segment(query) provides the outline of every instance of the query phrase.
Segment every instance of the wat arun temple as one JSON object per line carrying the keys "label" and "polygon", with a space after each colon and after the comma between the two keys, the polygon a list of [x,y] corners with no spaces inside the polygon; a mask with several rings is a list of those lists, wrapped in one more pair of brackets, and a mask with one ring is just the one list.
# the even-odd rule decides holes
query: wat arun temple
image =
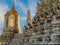
{"label": "wat arun temple", "polygon": [[18,12],[17,12],[15,7],[14,4],[12,8],[9,12],[8,10],[7,12],[4,17],[5,17],[4,22],[4,29],[2,35],[3,40],[2,38],[2,44],[0,45],[60,45],[60,0],[40,0],[40,3],[36,2],[36,11],[35,15],[33,19],[31,19],[30,11],[28,8],[27,13],[27,18],[25,26],[23,28],[23,33],[21,33],[20,24],[20,16]]}

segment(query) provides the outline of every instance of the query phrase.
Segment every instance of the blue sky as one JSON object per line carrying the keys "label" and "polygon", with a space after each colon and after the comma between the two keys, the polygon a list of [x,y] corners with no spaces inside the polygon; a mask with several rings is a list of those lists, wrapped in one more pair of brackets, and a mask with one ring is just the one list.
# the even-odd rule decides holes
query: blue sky
{"label": "blue sky", "polygon": [[15,7],[18,12],[20,16],[21,24],[21,30],[23,27],[26,23],[26,17],[27,19],[26,15],[27,17],[27,10],[30,9],[31,13],[31,17],[32,19],[35,15],[36,9],[36,2],[40,2],[40,0],[5,0],[0,0],[0,34],[2,34],[4,25],[4,16],[7,11],[11,10],[11,9],[13,5],[13,1],[14,1],[14,3]]}

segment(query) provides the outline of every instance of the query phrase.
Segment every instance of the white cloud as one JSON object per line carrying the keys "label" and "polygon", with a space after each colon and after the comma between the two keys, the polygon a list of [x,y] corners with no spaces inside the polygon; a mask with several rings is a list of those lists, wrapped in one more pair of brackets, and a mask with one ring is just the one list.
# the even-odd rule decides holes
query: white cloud
{"label": "white cloud", "polygon": [[3,23],[4,21],[4,16],[8,9],[8,6],[5,4],[0,4],[0,23]]}
{"label": "white cloud", "polygon": [[[36,4],[37,0],[29,0],[29,7],[27,9],[24,4],[20,1],[15,0],[15,2],[16,6],[20,6],[18,7],[22,8],[23,12],[27,15],[27,11],[29,8],[31,13],[31,17],[32,19],[35,15],[36,9]],[[25,20],[27,18],[25,17],[23,18],[21,18],[21,20]]]}
{"label": "white cloud", "polygon": [[35,15],[36,9],[36,4],[37,0],[30,0],[29,2],[31,5],[29,7],[31,13],[31,17],[32,19]]}
{"label": "white cloud", "polygon": [[[16,6],[20,6],[18,7],[22,8],[23,12],[27,15],[27,11],[29,8],[31,13],[31,17],[32,19],[35,15],[36,9],[36,2],[40,1],[38,0],[29,0],[29,7],[27,9],[25,6],[22,2],[18,0],[14,0]],[[21,20],[25,20],[27,18],[25,17],[21,17]]]}
{"label": "white cloud", "polygon": [[26,20],[28,18],[26,17],[21,17],[21,20]]}
{"label": "white cloud", "polygon": [[[27,9],[23,3],[19,1],[15,0],[15,4],[17,7],[18,5],[20,9],[21,8],[25,14],[26,15],[27,15]],[[21,19],[22,21],[27,19],[27,17],[25,16],[24,18],[24,14],[22,17],[21,15]]]}
{"label": "white cloud", "polygon": [[15,0],[15,5],[20,7],[20,9],[21,7],[23,11],[26,15],[27,9],[23,3],[19,1]]}
{"label": "white cloud", "polygon": [[8,6],[5,4],[0,4],[0,33],[1,35],[4,25],[4,16],[8,9]]}

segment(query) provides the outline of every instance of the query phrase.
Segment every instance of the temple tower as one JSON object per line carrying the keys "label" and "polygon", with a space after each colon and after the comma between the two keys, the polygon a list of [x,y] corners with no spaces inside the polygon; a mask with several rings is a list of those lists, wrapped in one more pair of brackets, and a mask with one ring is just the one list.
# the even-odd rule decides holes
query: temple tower
{"label": "temple tower", "polygon": [[14,34],[19,33],[20,33],[20,16],[18,12],[16,10],[14,4],[12,8],[9,12],[8,10],[4,17],[4,25],[3,38],[3,43],[1,44],[5,45],[8,45],[12,38],[13,38]]}
{"label": "temple tower", "polygon": [[20,16],[16,10],[13,4],[12,10],[7,12],[5,15],[4,26],[4,31],[6,29],[7,31],[9,27],[10,30],[11,28],[16,30],[18,34],[20,31]]}

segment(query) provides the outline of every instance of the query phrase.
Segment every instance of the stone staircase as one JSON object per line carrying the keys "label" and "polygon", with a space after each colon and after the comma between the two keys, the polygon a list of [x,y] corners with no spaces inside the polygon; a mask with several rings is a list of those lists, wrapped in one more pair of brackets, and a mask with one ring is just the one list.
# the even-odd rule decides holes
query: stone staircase
{"label": "stone staircase", "polygon": [[15,34],[14,37],[9,44],[10,45],[18,45],[22,42],[21,39],[23,38],[23,34],[21,33],[17,34]]}

